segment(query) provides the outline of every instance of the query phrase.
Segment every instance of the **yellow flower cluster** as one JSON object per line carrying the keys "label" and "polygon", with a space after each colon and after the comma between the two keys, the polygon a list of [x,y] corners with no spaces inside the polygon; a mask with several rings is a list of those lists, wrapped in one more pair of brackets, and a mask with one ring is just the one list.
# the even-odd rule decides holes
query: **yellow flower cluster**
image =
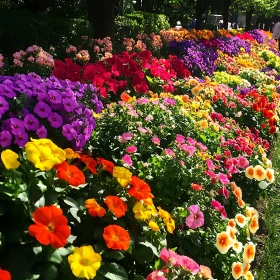
{"label": "yellow flower cluster", "polygon": [[130,182],[132,177],[132,173],[127,169],[123,167],[119,167],[115,166],[113,169],[113,174],[112,174],[117,180],[122,187],[127,187]]}
{"label": "yellow flower cluster", "polygon": [[6,169],[15,169],[19,167],[20,166],[20,162],[18,160],[18,154],[9,149],[8,149],[1,152],[1,159]]}

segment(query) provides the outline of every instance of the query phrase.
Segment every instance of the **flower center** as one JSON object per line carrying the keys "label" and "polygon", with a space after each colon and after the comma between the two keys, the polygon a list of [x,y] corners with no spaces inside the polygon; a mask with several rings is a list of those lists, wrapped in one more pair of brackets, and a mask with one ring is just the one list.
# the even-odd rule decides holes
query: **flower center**
{"label": "flower center", "polygon": [[195,213],[194,215],[194,219],[197,219],[197,215]]}
{"label": "flower center", "polygon": [[115,235],[112,235],[112,239],[115,241],[119,241],[119,237]]}
{"label": "flower center", "polygon": [[54,224],[52,222],[47,225],[47,230],[50,232],[54,232],[55,228]]}
{"label": "flower center", "polygon": [[88,266],[89,264],[89,260],[85,258],[81,258],[83,259],[80,259],[79,263],[83,266]]}

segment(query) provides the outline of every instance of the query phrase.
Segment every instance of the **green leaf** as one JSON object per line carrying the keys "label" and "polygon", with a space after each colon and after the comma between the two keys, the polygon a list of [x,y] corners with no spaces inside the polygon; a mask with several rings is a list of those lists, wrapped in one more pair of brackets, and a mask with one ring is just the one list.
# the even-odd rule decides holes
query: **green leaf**
{"label": "green leaf", "polygon": [[206,136],[201,134],[199,135],[200,137],[204,142],[204,144],[207,140]]}
{"label": "green leaf", "polygon": [[57,279],[58,275],[58,273],[57,268],[53,265],[51,265],[46,272],[43,279],[46,280],[53,280]]}
{"label": "green leaf", "polygon": [[123,267],[115,263],[107,263],[103,265],[102,265],[100,269],[99,270],[100,273],[108,279],[113,280],[128,280],[128,276]]}
{"label": "green leaf", "polygon": [[156,247],[151,243],[147,241],[143,241],[145,242],[139,242],[139,244],[143,245],[151,249],[154,255],[157,255],[155,256],[159,257],[159,253]]}
{"label": "green leaf", "polygon": [[58,250],[55,250],[51,255],[49,259],[51,263],[52,262],[60,264],[61,263],[63,259]]}
{"label": "green leaf", "polygon": [[147,75],[146,74],[146,78],[149,83],[153,83],[153,79]]}
{"label": "green leaf", "polygon": [[135,275],[133,279],[134,280],[145,280],[145,278],[143,276],[139,275]]}
{"label": "green leaf", "polygon": [[69,197],[66,197],[63,201],[68,205],[72,207],[72,208],[76,208],[79,209],[79,205],[76,201]]}
{"label": "green leaf", "polygon": [[115,260],[120,260],[124,258],[124,255],[119,251],[111,251],[113,252],[109,252],[106,256],[108,258],[117,259]]}
{"label": "green leaf", "polygon": [[139,247],[135,248],[133,252],[133,254],[136,260],[139,264],[146,265],[151,262],[154,256],[152,249],[148,247],[144,246]]}
{"label": "green leaf", "polygon": [[73,217],[80,223],[81,223],[81,220],[79,216],[78,217],[78,213],[79,209],[75,208],[70,208],[70,212]]}
{"label": "green leaf", "polygon": [[26,192],[23,192],[19,194],[18,197],[22,202],[27,202],[28,201],[28,197]]}

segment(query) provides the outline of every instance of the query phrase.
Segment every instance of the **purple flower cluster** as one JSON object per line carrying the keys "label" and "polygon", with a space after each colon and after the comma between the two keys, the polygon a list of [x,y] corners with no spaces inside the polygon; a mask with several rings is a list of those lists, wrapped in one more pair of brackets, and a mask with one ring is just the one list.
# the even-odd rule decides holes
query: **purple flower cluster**
{"label": "purple flower cluster", "polygon": [[250,45],[248,42],[237,37],[218,37],[220,38],[213,39],[211,42],[213,47],[214,47],[220,50],[224,53],[226,53],[230,55],[234,55],[236,56],[240,53],[240,49],[243,48],[244,48],[247,53],[250,52]]}
{"label": "purple flower cluster", "polygon": [[216,70],[216,66],[215,62],[218,57],[218,53],[210,47],[202,42],[198,43],[192,40],[185,40],[181,42],[174,41],[170,42],[170,51],[175,54],[182,59],[187,68],[192,72],[194,76],[200,77],[202,74],[206,75],[210,75]]}
{"label": "purple flower cluster", "polygon": [[247,32],[260,44],[262,44],[264,41],[263,34],[259,31],[261,30],[256,29],[255,30],[249,31]]}
{"label": "purple flower cluster", "polygon": [[83,84],[79,82],[72,82],[68,80],[60,80],[54,77],[44,79],[33,73],[27,75],[21,74],[13,76],[0,76],[0,147],[8,147],[13,144],[23,147],[30,138],[30,137],[49,138],[55,142],[60,146],[67,146],[69,140],[72,144],[72,147],[76,150],[81,150],[85,144],[90,138],[92,132],[96,125],[93,115],[93,108],[97,114],[102,110],[103,104],[97,99],[96,90],[92,85]]}

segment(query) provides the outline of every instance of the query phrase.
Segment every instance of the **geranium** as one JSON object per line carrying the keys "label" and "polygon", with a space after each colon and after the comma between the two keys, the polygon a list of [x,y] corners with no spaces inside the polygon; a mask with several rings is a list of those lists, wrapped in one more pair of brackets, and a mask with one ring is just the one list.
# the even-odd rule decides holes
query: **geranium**
{"label": "geranium", "polygon": [[68,220],[63,214],[61,209],[53,205],[50,206],[44,206],[36,210],[33,214],[33,219],[35,224],[29,226],[28,230],[30,235],[35,237],[41,244],[46,245],[51,244],[53,248],[58,248],[66,246],[66,241],[70,234],[70,229],[68,225]]}
{"label": "geranium", "polygon": [[151,190],[149,185],[145,182],[136,176],[132,176],[130,184],[131,184],[130,188],[126,191],[128,192],[130,196],[134,196],[137,200],[140,200],[149,198],[153,198],[153,195],[151,194]]}
{"label": "geranium", "polygon": [[93,216],[94,217],[101,217],[105,216],[106,212],[106,210],[101,206],[100,206],[94,198],[90,199],[87,199],[85,202],[85,206],[88,210],[89,215]]}
{"label": "geranium", "polygon": [[200,211],[200,207],[197,205],[192,205],[188,208],[190,212],[190,215],[186,218],[186,222],[187,226],[191,228],[191,229],[195,229],[200,227],[204,225],[204,216],[202,212]]}
{"label": "geranium", "polygon": [[18,161],[18,157],[20,157],[16,153],[9,149],[8,149],[1,152],[1,158],[3,165],[4,163],[5,168],[9,170],[10,169],[15,169],[19,167],[20,166],[20,162]]}
{"label": "geranium", "polygon": [[118,218],[120,218],[125,215],[125,211],[126,212],[128,208],[124,201],[120,198],[116,196],[107,196],[104,201],[105,203],[113,214]]}
{"label": "geranium", "polygon": [[106,246],[111,249],[116,250],[128,250],[130,242],[130,237],[127,231],[123,228],[117,225],[110,225],[104,228],[103,237],[106,243]]}
{"label": "geranium", "polygon": [[100,254],[96,253],[93,248],[93,247],[89,245],[90,246],[83,246],[79,248],[77,246],[74,250],[73,254],[69,255],[68,257],[68,261],[73,274],[77,277],[80,278],[93,279],[96,275],[97,270],[100,268],[102,259]]}

